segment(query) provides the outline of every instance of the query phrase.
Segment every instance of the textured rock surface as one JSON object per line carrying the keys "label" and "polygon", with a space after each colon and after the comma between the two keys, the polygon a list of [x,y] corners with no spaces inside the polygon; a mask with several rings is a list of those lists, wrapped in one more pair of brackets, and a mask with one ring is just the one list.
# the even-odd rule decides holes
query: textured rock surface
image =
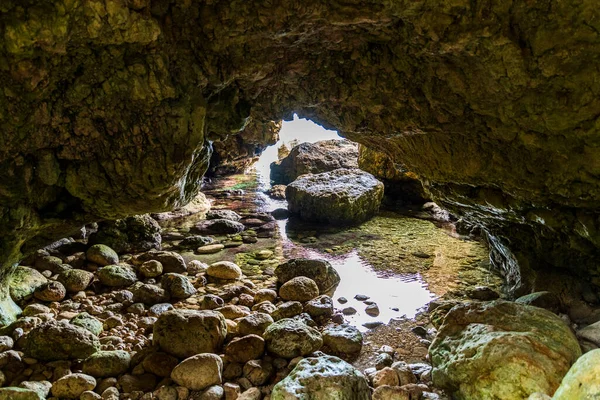
{"label": "textured rock surface", "polygon": [[162,241],[160,233],[161,229],[157,222],[153,218],[148,215],[139,215],[113,221],[100,222],[98,231],[92,234],[89,239],[89,243],[94,244],[104,244],[110,247],[120,254],[130,252],[141,252],[153,249],[160,250]]}
{"label": "textured rock surface", "polygon": [[96,352],[100,349],[100,344],[97,338],[86,329],[70,324],[53,321],[51,321],[34,328],[26,337],[25,347],[24,351],[26,355],[40,360],[47,361],[73,359],[84,359]]}
{"label": "textured rock surface", "polygon": [[384,192],[384,185],[368,173],[357,169],[339,169],[333,171],[316,174],[308,174],[302,176],[287,186],[286,191],[286,198],[288,202],[288,210],[306,220],[334,224],[354,224],[362,222],[374,216],[378,211]]}
{"label": "textured rock surface", "polygon": [[[600,196],[600,151],[597,118],[600,108],[596,62],[600,49],[597,33],[598,9],[594,0],[569,0],[549,7],[545,2],[396,1],[352,2],[278,2],[212,3],[183,1],[119,2],[113,0],[44,2],[5,0],[0,9],[3,42],[0,46],[0,122],[4,133],[0,139],[0,170],[5,171],[0,185],[1,283],[24,252],[66,235],[87,221],[116,218],[179,207],[195,197],[210,154],[208,142],[241,131],[250,115],[260,122],[290,117],[293,111],[339,130],[352,141],[388,149],[394,160],[427,181],[435,201],[472,221],[479,221],[512,250],[524,269],[569,268],[600,283],[596,262],[600,253],[600,221],[596,212]],[[4,319],[16,312],[3,282],[0,291]],[[526,283],[535,276],[521,276],[509,268],[513,284]],[[510,254],[498,250],[497,265],[511,259]]]}
{"label": "textured rock surface", "polygon": [[287,261],[279,265],[275,271],[279,283],[283,284],[292,279],[298,276],[304,276],[310,278],[315,281],[321,293],[326,293],[333,290],[339,284],[340,280],[339,274],[327,260],[300,258],[296,258]]}
{"label": "textured rock surface", "polygon": [[189,357],[199,353],[212,352],[216,352],[220,350],[227,333],[227,328],[224,317],[220,313],[211,311],[173,310],[161,314],[154,327],[154,343],[164,351],[180,358]]}
{"label": "textured rock surface", "polygon": [[433,366],[432,375],[434,384],[449,391],[458,398],[487,400],[491,399],[516,400],[526,398],[534,392],[552,394],[572,364],[581,354],[579,344],[568,326],[552,312],[540,308],[503,301],[473,303],[454,307],[447,315],[443,324],[429,350]]}
{"label": "textured rock surface", "polygon": [[336,357],[329,356],[314,358],[308,358],[301,361],[288,376],[274,387],[271,397],[272,400],[290,400],[294,399],[307,400],[369,400],[371,392],[365,377],[351,365]]}
{"label": "textured rock surface", "polygon": [[341,168],[358,168],[358,148],[357,144],[346,140],[327,140],[314,143],[302,143],[294,147],[286,157],[279,161],[271,164],[271,180],[278,184],[282,184],[286,185],[292,182],[301,175],[306,174],[315,174],[330,171]]}
{"label": "textured rock surface", "polygon": [[600,373],[600,348],[589,352],[580,357],[563,379],[559,387],[552,398],[555,400],[579,400],[600,398],[600,381],[598,377]]}

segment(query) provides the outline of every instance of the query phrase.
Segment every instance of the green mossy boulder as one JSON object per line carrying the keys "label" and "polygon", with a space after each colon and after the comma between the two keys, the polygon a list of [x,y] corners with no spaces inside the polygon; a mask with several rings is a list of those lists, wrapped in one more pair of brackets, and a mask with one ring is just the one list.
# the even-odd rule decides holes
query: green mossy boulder
{"label": "green mossy boulder", "polygon": [[10,294],[13,300],[18,303],[32,296],[36,289],[37,289],[47,282],[47,278],[35,269],[23,266],[18,266],[11,275],[9,284],[10,290]]}

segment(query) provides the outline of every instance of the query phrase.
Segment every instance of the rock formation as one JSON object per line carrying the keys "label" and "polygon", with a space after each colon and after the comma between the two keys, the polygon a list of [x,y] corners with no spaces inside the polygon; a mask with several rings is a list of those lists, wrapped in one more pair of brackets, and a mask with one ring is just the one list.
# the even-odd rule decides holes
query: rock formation
{"label": "rock formation", "polygon": [[[210,143],[241,131],[251,114],[260,122],[290,118],[293,112],[335,129],[355,142],[387,149],[392,158],[422,178],[438,203],[489,231],[497,264],[512,265],[517,259],[524,272],[557,268],[588,278],[593,285],[600,285],[597,260],[600,255],[600,143],[597,120],[600,113],[599,82],[596,68],[600,47],[597,3],[591,0],[571,0],[563,2],[426,1],[314,2],[273,1],[236,3],[177,0],[126,1],[120,0],[58,1],[6,0],[0,6],[0,169],[1,283],[22,254],[67,234],[85,222],[167,210],[191,201],[209,161]],[[520,273],[507,269],[514,286],[535,284],[535,273]],[[3,283],[0,299],[4,311],[12,309]]]}

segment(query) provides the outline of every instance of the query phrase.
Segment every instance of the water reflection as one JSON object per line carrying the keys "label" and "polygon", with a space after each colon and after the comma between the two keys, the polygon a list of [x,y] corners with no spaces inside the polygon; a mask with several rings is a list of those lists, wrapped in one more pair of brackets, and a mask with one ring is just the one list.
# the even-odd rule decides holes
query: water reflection
{"label": "water reflection", "polygon": [[[365,331],[364,323],[376,321],[387,323],[392,319],[402,317],[413,318],[419,310],[429,302],[434,296],[426,287],[420,274],[411,274],[379,276],[372,266],[354,250],[343,255],[331,255],[305,246],[290,239],[287,234],[288,219],[278,222],[284,258],[318,258],[328,260],[339,273],[341,280],[333,295],[336,308],[353,307],[358,313],[345,317],[348,322]],[[249,173],[255,175],[259,184],[256,194],[256,205],[259,211],[272,211],[277,208],[287,208],[287,201],[272,199],[264,193],[270,186],[270,164],[278,159],[277,149],[284,143],[289,147],[296,140],[301,143],[332,139],[341,139],[336,132],[327,130],[305,119],[299,119],[295,114],[294,121],[284,122],[280,134],[280,139],[277,144],[265,150],[253,169]],[[371,316],[365,313],[366,304],[353,298],[357,294],[368,296],[370,301],[376,302],[381,313],[377,316]],[[344,305],[337,300],[342,296],[348,301]]]}

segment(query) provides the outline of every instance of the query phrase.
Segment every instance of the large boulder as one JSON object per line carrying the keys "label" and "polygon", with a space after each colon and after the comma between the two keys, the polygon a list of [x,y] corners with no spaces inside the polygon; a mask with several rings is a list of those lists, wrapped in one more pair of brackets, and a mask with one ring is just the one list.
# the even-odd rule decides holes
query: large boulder
{"label": "large boulder", "polygon": [[564,377],[559,387],[555,393],[553,399],[556,400],[591,400],[600,398],[600,349],[595,349],[581,356]]}
{"label": "large boulder", "polygon": [[227,327],[225,319],[220,312],[211,311],[177,310],[170,310],[160,315],[154,326],[153,335],[153,342],[166,352],[180,358],[190,357],[196,354],[203,353],[215,353],[220,351],[227,334]]}
{"label": "large boulder", "polygon": [[433,366],[432,377],[435,385],[448,391],[458,398],[488,400],[514,400],[523,399],[535,392],[550,394],[554,392],[571,365],[581,354],[579,344],[568,326],[554,314],[541,308],[503,301],[456,305],[447,315],[429,351]]}
{"label": "large boulder", "polygon": [[384,185],[370,174],[358,169],[340,169],[324,173],[303,175],[286,187],[286,197],[288,201],[288,208],[291,213],[296,214],[305,220],[335,224],[356,224],[369,219],[378,212],[384,192]]}
{"label": "large boulder", "polygon": [[306,142],[293,147],[289,154],[284,158],[277,162],[272,163],[270,176],[272,181],[278,184],[289,184],[303,174],[315,174],[330,171],[341,168],[358,168],[358,144],[345,140],[337,140],[333,139],[311,143]]}
{"label": "large boulder", "polygon": [[366,400],[370,399],[371,392],[366,379],[359,371],[345,361],[333,356],[302,359],[287,377],[274,386],[271,396],[271,400]]}
{"label": "large boulder", "polygon": [[120,254],[125,253],[133,253],[147,251],[153,249],[160,250],[162,240],[161,233],[161,229],[157,221],[152,218],[148,214],[144,214],[113,221],[106,221],[98,223],[98,231],[89,236],[89,243],[94,244],[104,244],[110,247]]}
{"label": "large boulder", "polygon": [[24,351],[27,356],[43,361],[48,361],[72,359],[84,359],[100,350],[100,343],[97,337],[87,330],[81,327],[63,322],[50,321],[36,327],[27,334],[26,338]]}
{"label": "large boulder", "polygon": [[314,280],[319,289],[320,293],[326,293],[334,289],[340,283],[340,278],[337,272],[328,261],[319,259],[312,259],[299,258],[295,259],[291,259],[279,265],[274,271],[279,283],[283,284],[292,279],[299,276],[304,276]]}

